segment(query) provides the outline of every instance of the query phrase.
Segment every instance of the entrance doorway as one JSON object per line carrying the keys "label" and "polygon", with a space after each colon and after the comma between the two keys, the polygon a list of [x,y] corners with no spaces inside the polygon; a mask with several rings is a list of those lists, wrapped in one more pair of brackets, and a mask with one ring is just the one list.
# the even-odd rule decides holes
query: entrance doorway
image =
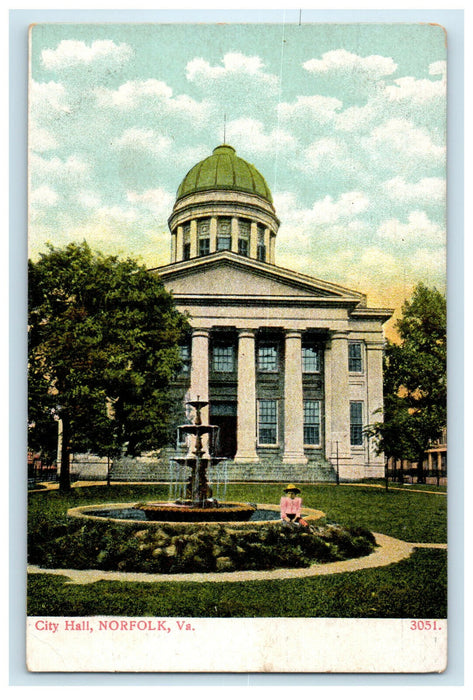
{"label": "entrance doorway", "polygon": [[237,414],[237,402],[211,402],[209,409],[210,424],[215,425],[219,428],[215,451],[217,456],[233,459],[236,453],[237,445]]}

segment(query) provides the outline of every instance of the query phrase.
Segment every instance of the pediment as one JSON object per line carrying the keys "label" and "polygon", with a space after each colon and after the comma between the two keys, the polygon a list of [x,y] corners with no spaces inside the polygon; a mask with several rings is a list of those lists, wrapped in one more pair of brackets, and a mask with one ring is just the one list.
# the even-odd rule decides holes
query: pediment
{"label": "pediment", "polygon": [[185,295],[220,296],[224,295],[250,297],[254,296],[261,297],[327,297],[352,300],[357,299],[362,304],[366,297],[358,292],[277,266],[242,257],[234,253],[225,251],[208,256],[166,266],[155,270],[161,277],[166,287],[176,295]]}

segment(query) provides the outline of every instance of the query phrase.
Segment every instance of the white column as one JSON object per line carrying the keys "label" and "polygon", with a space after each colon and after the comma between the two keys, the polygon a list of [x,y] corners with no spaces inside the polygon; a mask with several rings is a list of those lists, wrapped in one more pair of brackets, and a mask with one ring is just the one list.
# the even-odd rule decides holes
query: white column
{"label": "white column", "polygon": [[238,221],[238,217],[232,217],[231,222],[231,248],[232,252],[238,253],[238,238],[239,234]]}
{"label": "white column", "polygon": [[[383,422],[383,342],[366,342],[366,370],[367,392],[367,412],[366,423]],[[382,454],[376,455],[376,445],[374,440],[370,440],[369,449],[369,461],[370,467],[384,467],[384,458]]]}
{"label": "white column", "polygon": [[217,248],[217,217],[213,216],[210,220],[210,253],[216,252]]}
{"label": "white column", "polygon": [[250,227],[250,233],[249,254],[250,258],[255,259],[257,258],[257,223],[252,220]]}
{"label": "white column", "polygon": [[256,379],[255,356],[255,331],[250,329],[243,329],[239,331],[238,348],[238,385],[237,396],[238,400],[237,417],[237,452],[235,456],[235,461],[240,462],[254,463],[259,461],[256,449]]}
{"label": "white column", "polygon": [[351,466],[350,429],[350,408],[348,362],[348,347],[347,334],[342,332],[334,332],[331,339],[330,359],[331,369],[331,395],[330,408],[326,409],[331,411],[331,445],[326,448],[333,466],[335,467],[338,453],[338,462],[340,467]]}
{"label": "white column", "polygon": [[287,330],[285,338],[284,419],[284,450],[283,463],[307,463],[307,458],[304,453],[303,438],[303,407],[301,331]]}
{"label": "white column", "polygon": [[183,226],[178,226],[176,231],[175,248],[175,256],[172,262],[177,262],[183,260]]}
{"label": "white column", "polygon": [[195,219],[190,221],[190,258],[194,258],[198,255],[198,251],[197,228],[197,222]]}
{"label": "white column", "polygon": [[264,232],[264,243],[266,251],[265,263],[266,262],[271,262],[270,239],[271,238],[270,233],[270,229],[265,227]]}
{"label": "white column", "polygon": [[275,264],[275,241],[276,237],[271,231],[270,240],[270,249],[268,262]]}
{"label": "white column", "polygon": [[[189,395],[191,400],[199,399],[205,401],[209,400],[209,329],[194,329],[192,333],[192,347],[191,362],[190,385]],[[209,407],[207,406],[201,410],[202,423],[209,424]],[[202,441],[202,446],[206,455],[208,451],[208,436],[204,435]],[[193,441],[191,440],[190,452],[194,449]]]}

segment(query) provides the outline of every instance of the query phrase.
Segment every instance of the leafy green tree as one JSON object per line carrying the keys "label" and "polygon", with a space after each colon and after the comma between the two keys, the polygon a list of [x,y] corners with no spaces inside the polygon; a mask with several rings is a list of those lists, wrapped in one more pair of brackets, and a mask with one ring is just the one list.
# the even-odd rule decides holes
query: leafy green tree
{"label": "leafy green tree", "polygon": [[48,416],[62,420],[62,444],[60,489],[70,489],[70,452],[90,450],[101,456],[111,456],[120,452],[125,444],[128,454],[134,455],[145,449],[155,449],[169,440],[174,403],[168,387],[180,365],[178,345],[188,329],[187,319],[176,309],[172,297],[165,289],[160,279],[133,260],[93,253],[85,242],[60,249],[50,246],[37,262],[29,261],[29,422],[33,427],[33,437],[43,440]]}
{"label": "leafy green tree", "polygon": [[446,423],[446,298],[436,288],[430,289],[420,282],[414,290],[412,298],[404,303],[401,317],[395,325],[401,339],[399,343],[388,342],[385,349],[384,364],[384,420],[369,427],[368,432],[378,440],[378,449],[390,457],[409,459],[418,463],[418,481],[424,481],[423,466],[424,455],[431,442],[439,438]]}

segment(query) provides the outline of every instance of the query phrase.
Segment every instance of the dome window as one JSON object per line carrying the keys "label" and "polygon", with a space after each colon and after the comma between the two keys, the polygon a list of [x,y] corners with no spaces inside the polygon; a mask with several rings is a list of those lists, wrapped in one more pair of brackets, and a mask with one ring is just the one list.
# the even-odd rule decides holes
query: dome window
{"label": "dome window", "polygon": [[198,240],[198,245],[199,247],[198,252],[199,256],[208,255],[210,252],[210,219],[200,219],[197,224]]}
{"label": "dome window", "polygon": [[251,225],[251,221],[244,219],[238,219],[238,252],[240,255],[247,256],[249,255],[249,244]]}
{"label": "dome window", "polygon": [[217,225],[217,251],[226,250],[231,250],[231,218],[218,218]]}
{"label": "dome window", "polygon": [[190,240],[190,224],[188,224],[183,226],[183,260],[190,260],[190,251],[191,247]]}
{"label": "dome window", "polygon": [[264,239],[264,228],[258,223],[257,234],[257,258],[259,261],[266,262],[266,247]]}

